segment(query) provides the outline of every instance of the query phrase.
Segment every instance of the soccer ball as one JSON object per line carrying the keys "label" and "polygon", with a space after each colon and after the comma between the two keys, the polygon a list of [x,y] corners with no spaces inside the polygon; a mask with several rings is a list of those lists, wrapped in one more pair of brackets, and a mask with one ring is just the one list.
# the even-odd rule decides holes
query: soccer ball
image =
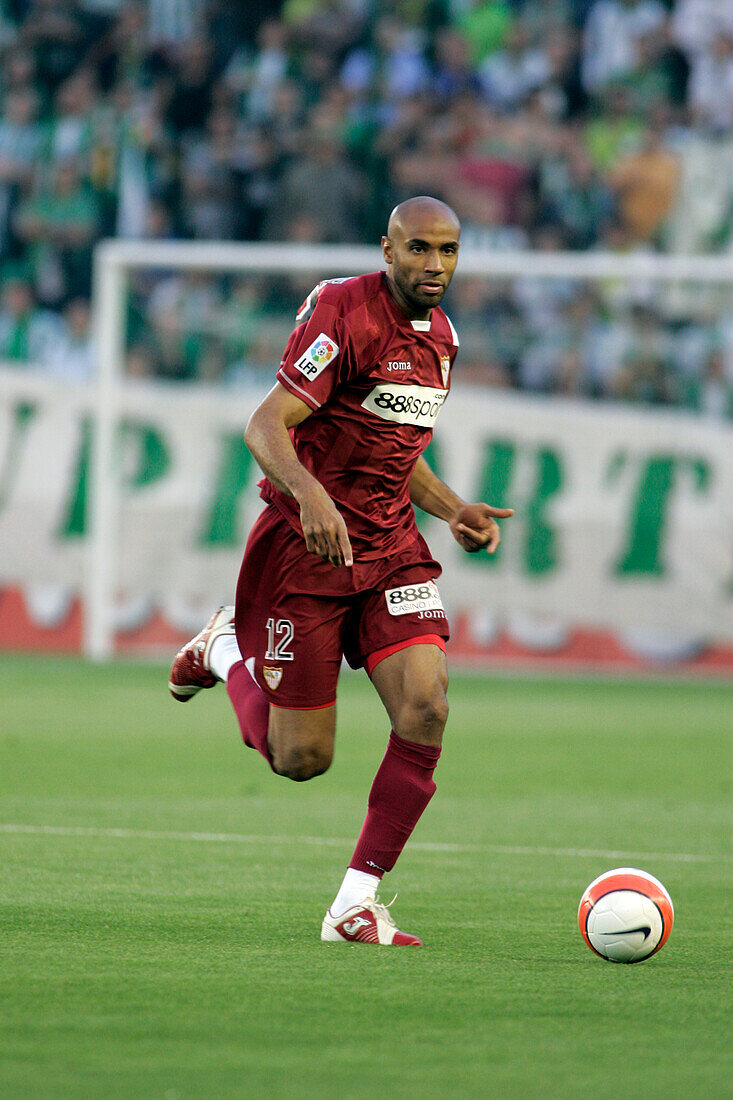
{"label": "soccer ball", "polygon": [[613,962],[632,963],[642,961],[660,950],[667,940],[671,931],[674,917],[673,905],[669,894],[660,881],[646,871],[624,867],[608,871],[593,880],[582,895],[578,912],[578,922],[581,934],[589,947],[602,958]]}

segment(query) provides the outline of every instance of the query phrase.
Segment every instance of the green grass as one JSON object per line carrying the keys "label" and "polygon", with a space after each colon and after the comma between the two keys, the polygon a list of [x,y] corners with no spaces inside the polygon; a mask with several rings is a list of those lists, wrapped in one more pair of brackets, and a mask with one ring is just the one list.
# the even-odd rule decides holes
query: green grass
{"label": "green grass", "polygon": [[[400,890],[395,909],[400,927],[420,933],[427,946],[418,952],[323,945],[318,939],[321,915],[338,885],[362,820],[368,786],[384,750],[388,726],[367,680],[348,676],[341,685],[337,758],[329,774],[306,785],[275,778],[240,742],[226,696],[220,688],[182,708],[167,698],[165,668],[123,664],[97,669],[76,660],[5,658],[0,661],[0,825],[54,827],[55,833],[0,831],[0,1097],[45,1098],[394,1097],[607,1098],[731,1097],[730,1020],[730,820],[726,814],[733,728],[733,685],[719,684],[453,678],[448,737],[437,776],[438,793],[383,891]],[[676,928],[663,952],[639,966],[604,964],[584,946],[574,921],[580,893],[597,873],[623,863],[642,866],[664,880],[676,904]]]}

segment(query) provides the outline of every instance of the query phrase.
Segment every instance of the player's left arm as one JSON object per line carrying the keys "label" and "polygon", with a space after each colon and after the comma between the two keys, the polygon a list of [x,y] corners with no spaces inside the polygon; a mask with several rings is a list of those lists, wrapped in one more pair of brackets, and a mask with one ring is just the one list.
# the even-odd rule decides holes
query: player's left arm
{"label": "player's left arm", "polygon": [[507,518],[513,515],[513,508],[496,508],[484,502],[471,504],[464,501],[433,473],[422,455],[418,460],[409,484],[410,500],[420,509],[447,522],[456,541],[468,552],[476,552],[485,548],[490,554],[495,551],[500,541],[500,530],[496,518]]}

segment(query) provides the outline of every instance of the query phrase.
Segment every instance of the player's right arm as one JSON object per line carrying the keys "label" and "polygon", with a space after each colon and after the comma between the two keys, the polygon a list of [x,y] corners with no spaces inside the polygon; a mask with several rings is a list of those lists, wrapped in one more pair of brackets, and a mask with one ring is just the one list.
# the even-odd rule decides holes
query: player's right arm
{"label": "player's right arm", "polygon": [[269,480],[282,492],[293,497],[300,506],[300,518],[307,549],[336,566],[353,564],[353,555],[345,522],[321,484],[299,461],[288,431],[305,420],[314,410],[277,382],[250,417],[245,433],[245,443]]}

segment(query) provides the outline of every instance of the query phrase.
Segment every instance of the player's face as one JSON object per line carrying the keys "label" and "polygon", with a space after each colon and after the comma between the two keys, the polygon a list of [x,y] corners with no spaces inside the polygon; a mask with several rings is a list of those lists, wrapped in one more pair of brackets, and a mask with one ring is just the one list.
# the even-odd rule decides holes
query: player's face
{"label": "player's face", "polygon": [[451,280],[457,263],[459,245],[457,224],[437,216],[429,220],[410,220],[398,227],[391,238],[382,237],[383,253],[388,266],[393,293],[398,303],[411,318],[418,319],[429,317],[431,309],[439,305]]}

